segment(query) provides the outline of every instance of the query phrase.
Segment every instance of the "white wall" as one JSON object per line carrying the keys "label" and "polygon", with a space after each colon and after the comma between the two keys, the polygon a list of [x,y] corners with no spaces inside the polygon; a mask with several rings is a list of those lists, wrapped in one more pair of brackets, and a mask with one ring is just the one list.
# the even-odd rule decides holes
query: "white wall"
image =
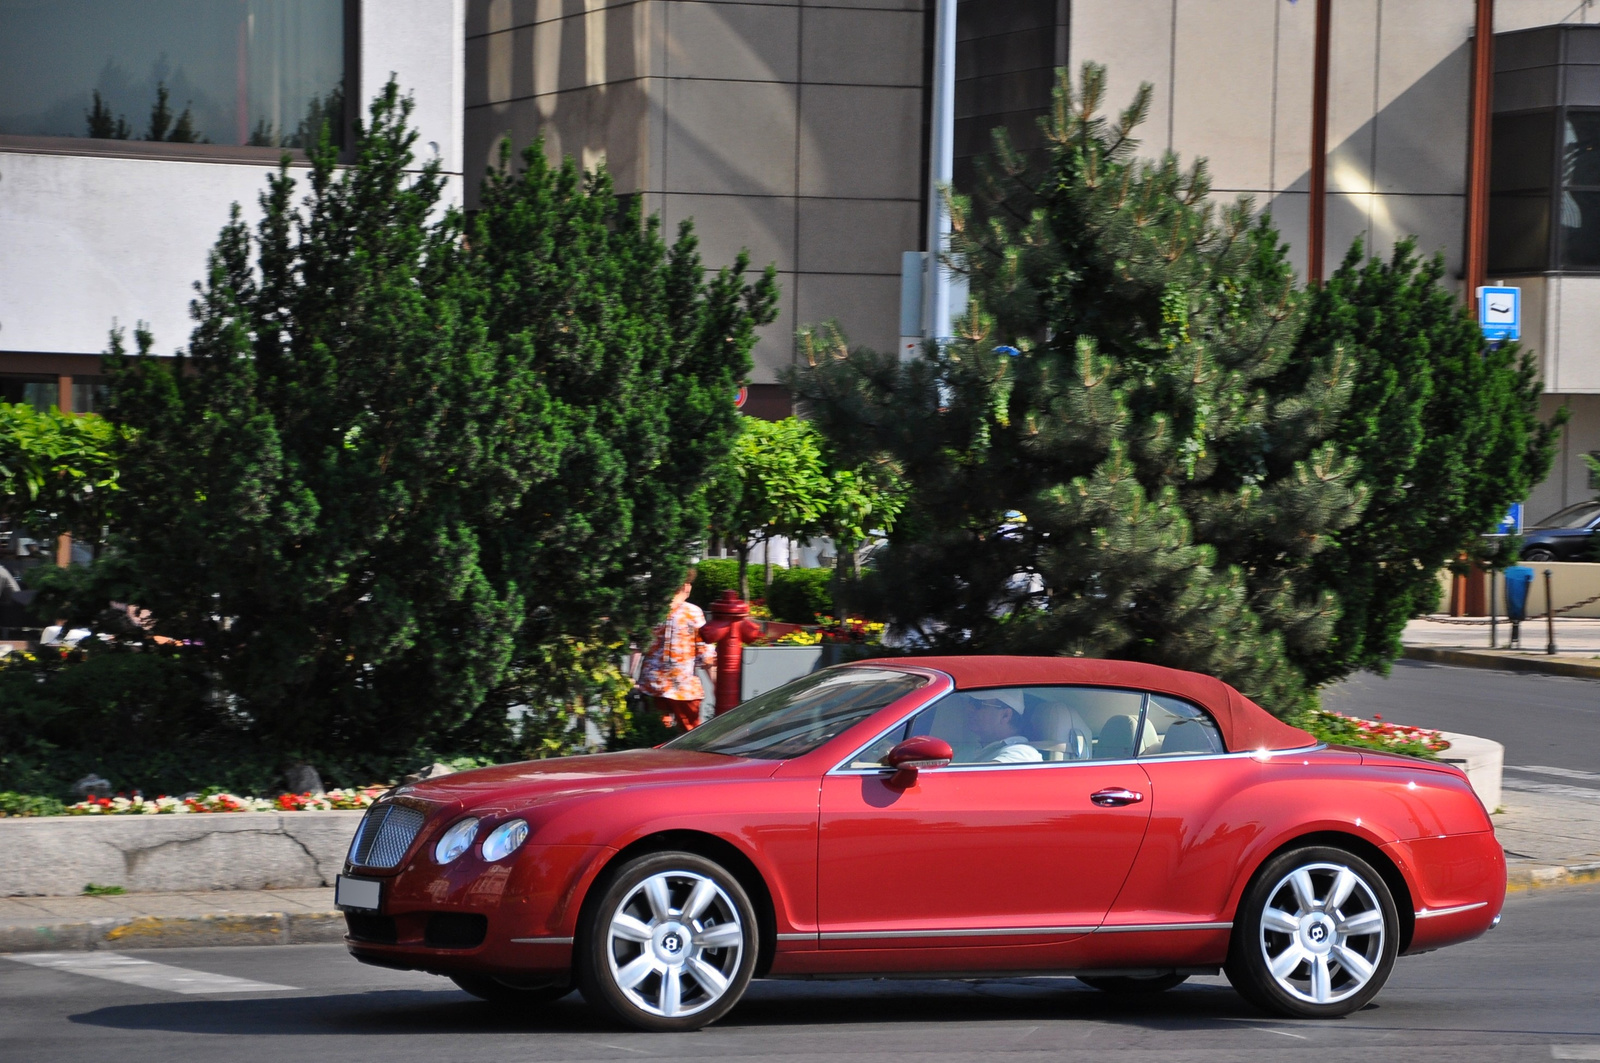
{"label": "white wall", "polygon": [[[104,351],[113,322],[130,329],[139,321],[149,322],[161,352],[185,344],[191,328],[187,310],[194,282],[204,277],[206,256],[235,201],[251,220],[271,167],[264,165],[0,152],[0,351],[95,355]],[[461,202],[464,0],[364,0],[359,84],[364,102],[379,92],[392,71],[415,99],[419,160],[427,160],[436,145],[444,169],[452,175],[446,197]]]}

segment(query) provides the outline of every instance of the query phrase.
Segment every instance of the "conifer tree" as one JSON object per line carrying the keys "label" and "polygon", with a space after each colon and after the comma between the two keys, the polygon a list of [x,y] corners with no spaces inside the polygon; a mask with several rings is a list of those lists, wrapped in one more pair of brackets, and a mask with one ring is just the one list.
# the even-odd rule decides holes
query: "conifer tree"
{"label": "conifer tree", "polygon": [[1437,572],[1478,536],[1493,528],[1510,503],[1523,498],[1548,473],[1564,412],[1547,424],[1537,419],[1540,388],[1534,363],[1516,344],[1489,346],[1469,311],[1442,284],[1443,258],[1418,259],[1413,240],[1402,240],[1387,261],[1366,259],[1359,241],[1327,284],[1313,294],[1296,359],[1311,362],[1342,348],[1358,364],[1351,400],[1333,435],[1358,461],[1372,497],[1364,516],[1315,560],[1315,579],[1338,592],[1343,608],[1330,643],[1300,660],[1312,682],[1325,682],[1366,667],[1385,673],[1400,653],[1400,636],[1408,620],[1434,608],[1438,594]]}
{"label": "conifer tree", "polygon": [[791,382],[843,461],[890,460],[903,472],[910,500],[864,593],[875,596],[874,611],[918,645],[940,650],[1074,654],[1142,660],[1217,674],[1276,712],[1290,713],[1305,703],[1305,686],[1292,660],[1324,645],[1338,601],[1311,576],[1314,557],[1358,517],[1365,501],[1353,464],[1329,438],[1351,386],[1351,363],[1336,349],[1308,365],[1290,362],[1302,309],[1283,247],[1267,221],[1254,221],[1247,201],[1215,211],[1203,163],[1184,170],[1172,154],[1155,163],[1134,159],[1134,132],[1148,108],[1148,85],[1114,123],[1099,115],[1105,71],[1089,63],[1077,94],[1063,76],[1046,127],[1048,154],[1037,163],[1011,151],[1003,135],[974,202],[953,196],[953,251],[970,275],[974,303],[955,340],[909,362],[862,349],[818,351]]}
{"label": "conifer tree", "polygon": [[[409,102],[391,82],[356,131],[354,160],[342,166],[326,123],[311,156],[308,193],[300,201],[287,164],[270,182],[254,232],[235,214],[218,241],[193,310],[197,328],[177,360],[152,357],[153,337],[140,329],[137,357],[125,357],[114,334],[109,418],[120,426],[125,505],[91,591],[149,609],[156,634],[199,644],[223,691],[267,748],[302,756],[401,756],[417,748],[514,753],[507,708],[532,704],[537,727],[567,728],[566,706],[616,694],[619,645],[658,619],[707,525],[706,483],[727,452],[739,417],[733,403],[759,325],[773,318],[773,272],[747,282],[745,260],[708,274],[687,225],[670,248],[636,206],[616,196],[606,175],[547,165],[539,144],[489,177],[474,221],[440,205],[444,182],[436,161],[415,168]],[[524,732],[536,752],[564,745],[565,739]]]}

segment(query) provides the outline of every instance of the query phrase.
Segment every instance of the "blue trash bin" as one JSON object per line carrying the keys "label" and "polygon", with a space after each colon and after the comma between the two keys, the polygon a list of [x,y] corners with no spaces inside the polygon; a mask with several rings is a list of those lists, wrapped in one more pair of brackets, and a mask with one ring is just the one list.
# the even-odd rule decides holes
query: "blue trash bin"
{"label": "blue trash bin", "polygon": [[1520,622],[1525,618],[1529,588],[1535,576],[1535,570],[1529,566],[1517,565],[1505,568],[1504,575],[1507,613],[1512,625],[1511,646],[1520,646]]}

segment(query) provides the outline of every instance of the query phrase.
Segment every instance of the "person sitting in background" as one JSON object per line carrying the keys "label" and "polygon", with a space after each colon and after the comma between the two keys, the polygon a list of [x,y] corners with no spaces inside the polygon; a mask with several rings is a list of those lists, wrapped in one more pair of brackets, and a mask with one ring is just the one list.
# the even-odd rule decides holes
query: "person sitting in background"
{"label": "person sitting in background", "polygon": [[92,633],[86,628],[68,628],[66,618],[59,618],[51,625],[46,627],[41,634],[40,645],[45,646],[72,648]]}

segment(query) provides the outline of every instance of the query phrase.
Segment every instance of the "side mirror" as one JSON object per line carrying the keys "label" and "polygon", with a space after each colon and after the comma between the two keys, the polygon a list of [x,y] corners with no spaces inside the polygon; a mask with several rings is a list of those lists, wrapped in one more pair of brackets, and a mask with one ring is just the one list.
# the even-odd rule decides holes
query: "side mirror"
{"label": "side mirror", "polygon": [[906,739],[892,748],[882,761],[885,766],[895,769],[895,773],[888,782],[890,786],[904,790],[914,784],[920,769],[946,767],[953,758],[953,749],[947,741],[931,736],[923,735]]}

